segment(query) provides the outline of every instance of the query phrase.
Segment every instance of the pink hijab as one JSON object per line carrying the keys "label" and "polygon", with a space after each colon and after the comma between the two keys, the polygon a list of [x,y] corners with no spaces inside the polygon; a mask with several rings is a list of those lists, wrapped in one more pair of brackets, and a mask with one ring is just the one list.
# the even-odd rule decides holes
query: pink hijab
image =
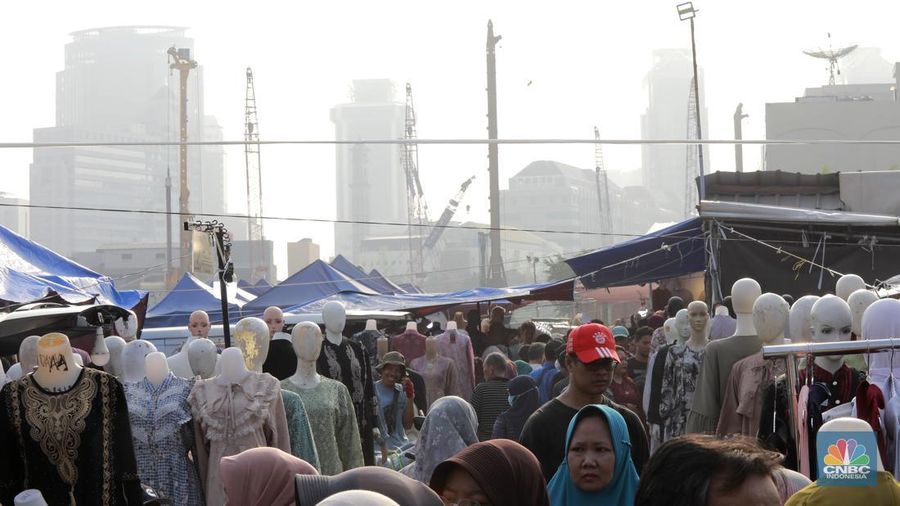
{"label": "pink hijab", "polygon": [[263,447],[247,450],[237,455],[223,457],[220,462],[220,475],[227,498],[226,505],[256,506],[291,506],[295,505],[294,476],[298,474],[317,475],[316,469],[308,463],[277,448]]}

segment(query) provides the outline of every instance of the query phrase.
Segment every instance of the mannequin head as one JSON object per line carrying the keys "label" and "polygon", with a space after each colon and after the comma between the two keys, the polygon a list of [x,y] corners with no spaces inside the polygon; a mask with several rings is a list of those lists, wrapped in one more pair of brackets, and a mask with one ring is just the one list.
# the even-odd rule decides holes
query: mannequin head
{"label": "mannequin head", "polygon": [[135,339],[137,334],[138,320],[134,312],[129,310],[127,316],[123,318],[121,317],[115,320],[114,327],[118,336],[122,338],[125,342],[129,342]]}
{"label": "mannequin head", "polygon": [[216,346],[210,339],[197,339],[188,344],[188,361],[193,374],[199,376],[203,379],[207,379],[213,377],[218,357]]}
{"label": "mannequin head", "polygon": [[283,332],[284,326],[284,318],[282,310],[277,307],[273,306],[267,308],[264,312],[263,319],[268,328],[270,338],[273,337],[276,333]]}
{"label": "mannequin head", "polygon": [[679,342],[684,342],[691,336],[691,330],[689,312],[687,309],[681,309],[676,314],[675,319],[675,325],[676,337]]}
{"label": "mannequin head", "polygon": [[247,369],[253,371],[262,372],[262,366],[266,359],[269,351],[270,332],[271,326],[259,318],[251,317],[240,320],[236,325],[234,331],[235,345],[241,349]]}
{"label": "mannequin head", "polygon": [[145,358],[145,366],[146,378],[154,385],[160,385],[169,374],[170,372],[167,360],[164,354],[159,352],[150,352]]}
{"label": "mannequin head", "polygon": [[406,323],[406,331],[414,332],[418,332],[418,326],[416,322],[415,321],[411,321]]}
{"label": "mannequin head", "polygon": [[689,323],[692,335],[706,337],[708,330],[709,316],[708,307],[706,303],[702,301],[693,301],[688,305],[687,312],[688,310]]}
{"label": "mannequin head", "polygon": [[854,274],[846,274],[841,276],[836,283],[835,291],[835,295],[844,300],[848,301],[851,294],[856,291],[861,289],[865,289],[866,287],[865,281],[859,276]]}
{"label": "mannequin head", "polygon": [[810,320],[810,314],[812,307],[820,297],[813,295],[808,295],[797,299],[791,307],[789,314],[789,323],[791,339],[793,343],[811,342],[812,338],[812,326]]}
{"label": "mannequin head", "polygon": [[142,381],[145,376],[145,358],[149,353],[158,351],[154,345],[148,341],[142,340],[137,340],[127,343],[122,353],[123,382],[133,382]]}
{"label": "mannequin head", "polygon": [[723,305],[720,305],[715,307],[715,316],[730,316],[729,312],[727,307]]}
{"label": "mannequin head", "polygon": [[194,312],[190,315],[188,327],[190,336],[197,338],[208,338],[210,327],[210,320],[208,315],[205,311],[199,310]]}
{"label": "mannequin head", "polygon": [[323,338],[321,331],[318,325],[312,322],[306,321],[299,323],[293,327],[292,334],[293,348],[298,360],[306,362],[315,362],[321,353]]}
{"label": "mannequin head", "polygon": [[91,354],[91,362],[96,365],[102,367],[108,364],[110,357],[110,352],[106,344],[103,327],[99,326],[96,330],[95,342]]}
{"label": "mannequin head", "polygon": [[867,308],[879,299],[875,292],[865,289],[859,289],[850,294],[847,300],[849,306],[850,306],[853,318],[852,331],[862,339],[862,318]]}
{"label": "mannequin head", "polygon": [[238,384],[250,373],[246,367],[243,355],[240,349],[235,347],[231,347],[224,350],[221,355],[221,372],[219,376],[222,384]]}
{"label": "mannequin head", "polygon": [[81,366],[76,364],[68,337],[64,334],[58,333],[51,333],[41,336],[37,343],[37,367],[34,372],[34,378],[42,387],[50,389],[61,389],[70,387],[75,381],[80,373]]}
{"label": "mannequin head", "polygon": [[447,322],[447,325],[446,330],[449,332],[458,330],[458,325],[456,321],[452,320]]}
{"label": "mannequin head", "polygon": [[[810,320],[812,328],[812,342],[817,343],[845,341],[849,341],[851,336],[852,316],[849,305],[842,299],[833,295],[826,295],[815,302],[810,313]],[[836,371],[843,363],[843,355],[823,356],[816,357],[816,364],[832,372]]]}
{"label": "mannequin head", "polygon": [[743,278],[736,281],[732,287],[731,294],[733,307],[736,314],[752,314],[753,310],[753,305],[755,301],[761,294],[761,288],[758,282],[750,278]]}
{"label": "mannequin head", "polygon": [[325,325],[327,333],[334,336],[338,336],[343,332],[346,322],[346,311],[344,305],[336,301],[332,301],[325,304],[322,311],[322,315]]}
{"label": "mannequin head", "polygon": [[376,320],[372,319],[368,319],[366,322],[365,330],[369,331],[373,331],[377,330],[377,324]]}
{"label": "mannequin head", "polygon": [[674,317],[666,319],[663,325],[663,332],[665,336],[667,342],[673,342],[677,337],[677,331],[675,326],[676,320]]}
{"label": "mannequin head", "polygon": [[105,338],[106,344],[109,351],[109,360],[108,364],[105,368],[108,372],[121,379],[123,374],[122,365],[122,353],[127,342],[120,336],[110,336]]}
{"label": "mannequin head", "polygon": [[[900,301],[890,298],[885,298],[872,303],[865,312],[862,319],[861,336],[866,340],[895,338],[900,336]],[[869,376],[882,375],[881,370],[886,369],[894,370],[899,368],[894,366],[900,364],[900,353],[886,352],[867,354],[863,356],[869,361]]]}
{"label": "mannequin head", "polygon": [[21,363],[22,375],[26,375],[31,372],[37,365],[37,354],[38,356],[37,346],[40,336],[34,335],[25,338],[20,344],[18,356],[19,362]]}
{"label": "mannequin head", "polygon": [[772,344],[778,341],[783,341],[783,337],[784,329],[788,322],[790,310],[786,301],[779,295],[772,293],[765,293],[758,297],[754,303],[753,308],[753,322],[758,335],[763,342],[767,344]]}

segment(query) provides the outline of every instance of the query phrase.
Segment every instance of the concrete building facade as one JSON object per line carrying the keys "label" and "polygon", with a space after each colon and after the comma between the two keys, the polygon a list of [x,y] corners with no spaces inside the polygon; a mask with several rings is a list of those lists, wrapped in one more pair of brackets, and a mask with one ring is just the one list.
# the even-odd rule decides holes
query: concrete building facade
{"label": "concrete building facade", "polygon": [[288,277],[292,275],[317,260],[321,258],[320,245],[314,242],[309,238],[305,238],[298,241],[287,244]]}

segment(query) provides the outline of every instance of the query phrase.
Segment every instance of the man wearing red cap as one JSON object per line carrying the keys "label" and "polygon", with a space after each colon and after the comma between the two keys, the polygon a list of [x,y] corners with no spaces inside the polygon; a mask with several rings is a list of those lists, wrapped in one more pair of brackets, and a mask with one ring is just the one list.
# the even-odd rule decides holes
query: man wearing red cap
{"label": "man wearing red cap", "polygon": [[649,457],[649,446],[644,426],[637,415],[626,408],[611,401],[604,395],[611,382],[613,369],[621,362],[615,348],[616,344],[611,331],[604,325],[589,323],[576,328],[570,333],[566,347],[566,365],[569,372],[569,386],[557,397],[547,402],[531,415],[523,428],[520,443],[531,451],[540,461],[545,478],[549,481],[554,475],[558,467],[566,456],[565,442],[568,425],[579,409],[589,404],[604,404],[617,410],[623,417],[627,425],[631,443],[632,460],[639,474]]}

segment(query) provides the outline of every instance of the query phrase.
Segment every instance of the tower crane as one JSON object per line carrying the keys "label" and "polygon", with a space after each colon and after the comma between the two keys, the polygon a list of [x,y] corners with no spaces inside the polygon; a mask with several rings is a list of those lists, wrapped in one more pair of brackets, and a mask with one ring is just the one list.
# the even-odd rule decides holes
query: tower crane
{"label": "tower crane", "polygon": [[422,248],[422,234],[430,222],[428,215],[428,211],[418,171],[418,157],[416,139],[416,117],[414,108],[411,83],[406,83],[405,116],[404,142],[402,150],[401,159],[407,186],[407,208],[410,274],[423,273],[424,263]]}
{"label": "tower crane", "polygon": [[602,146],[600,142],[600,136],[598,127],[594,125],[595,149],[595,174],[598,197],[601,238],[601,245],[606,246],[610,245],[611,233],[613,232],[610,200],[610,196],[608,176],[605,167]]}
{"label": "tower crane", "polygon": [[[187,84],[190,71],[199,65],[191,57],[189,48],[177,48],[173,46],[167,50],[170,70],[179,70],[179,179],[180,183],[179,190],[179,217],[182,222],[186,222],[190,219],[189,214],[189,199],[187,153],[188,122],[187,115]],[[180,272],[185,273],[191,270],[192,234],[186,230],[181,232],[180,251]]]}
{"label": "tower crane", "polygon": [[[684,214],[685,218],[691,216],[695,210],[695,206],[699,199],[696,189],[695,182],[696,178],[700,175],[699,166],[699,145],[686,145],[685,179],[684,194]],[[686,132],[686,139],[691,140],[699,139],[697,116],[699,115],[696,106],[694,79],[692,77],[688,100],[688,108]]]}
{"label": "tower crane", "polygon": [[247,207],[248,216],[247,221],[251,274],[250,283],[255,282],[260,279],[268,279],[268,271],[269,267],[264,260],[262,252],[262,242],[264,237],[262,218],[263,214],[262,203],[261,165],[258,122],[253,69],[247,66],[246,71],[245,115],[245,130],[244,135]]}
{"label": "tower crane", "polygon": [[445,228],[453,217],[456,212],[463,197],[468,188],[476,177],[473,174],[470,178],[463,182],[455,196],[451,199],[438,220],[433,226],[427,238],[424,243],[424,248],[429,251],[435,246],[441,237]]}

